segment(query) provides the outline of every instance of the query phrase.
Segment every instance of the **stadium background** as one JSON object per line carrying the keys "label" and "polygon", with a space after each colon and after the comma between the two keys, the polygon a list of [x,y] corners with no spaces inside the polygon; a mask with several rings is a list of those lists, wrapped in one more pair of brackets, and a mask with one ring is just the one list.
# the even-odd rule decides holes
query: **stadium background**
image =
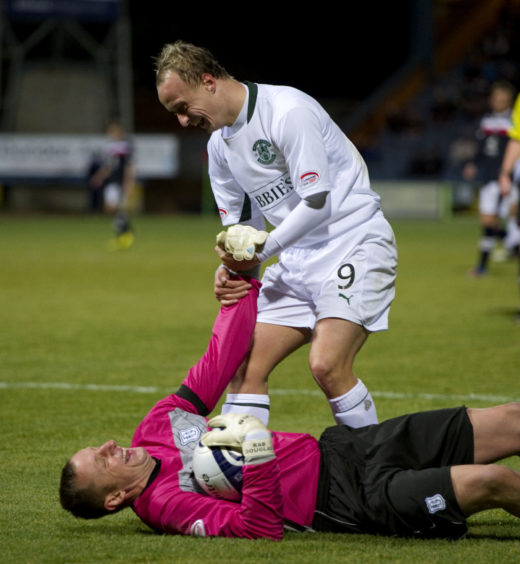
{"label": "stadium background", "polygon": [[[446,182],[456,210],[474,204],[474,189],[460,184],[460,168],[452,148],[458,140],[468,139],[477,116],[486,108],[487,88],[495,77],[505,77],[517,83],[518,40],[514,25],[519,23],[517,0],[476,1],[472,0],[406,0],[396,3],[350,3],[345,15],[340,17],[330,8],[312,13],[283,13],[262,5],[247,15],[237,7],[224,14],[210,6],[197,18],[175,5],[112,0],[88,2],[4,0],[1,32],[0,133],[89,135],[102,133],[110,116],[121,115],[125,125],[132,134],[167,134],[178,140],[173,178],[141,175],[142,209],[148,213],[212,211],[204,172],[205,134],[192,129],[184,132],[158,103],[154,84],[153,59],[164,44],[179,38],[209,47],[235,77],[269,83],[290,84],[317,97],[363,153],[374,181]],[[84,177],[73,178],[76,191],[65,185],[68,178],[47,178],[44,173],[25,179],[21,170],[13,177],[6,172],[3,158],[7,153],[0,144],[0,181],[3,185],[2,208],[9,210],[32,208],[50,211],[81,211],[87,208]],[[82,5],[107,5],[108,21],[80,18],[70,27],[70,14],[80,13]],[[429,213],[445,213],[444,207]],[[46,6],[39,13],[33,6]]]}
{"label": "stadium background", "polygon": [[[157,537],[128,511],[95,523],[78,523],[60,509],[56,495],[59,473],[67,457],[81,447],[111,438],[128,445],[133,429],[153,403],[178,386],[187,370],[200,356],[218,307],[210,289],[216,264],[211,243],[221,224],[211,209],[203,212],[204,138],[195,131],[182,131],[156,100],[151,60],[164,43],[180,38],[209,46],[236,77],[299,86],[319,98],[361,148],[391,218],[400,250],[397,297],[391,313],[389,331],[370,339],[355,366],[373,391],[380,419],[411,411],[464,404],[481,407],[518,399],[519,327],[512,321],[518,306],[518,267],[514,262],[494,263],[488,277],[473,281],[465,275],[476,257],[479,231],[474,187],[461,186],[448,150],[483,107],[487,85],[499,68],[518,83],[518,1],[437,0],[431,4],[413,1],[349,3],[340,19],[332,5],[282,17],[274,5],[240,6],[233,16],[214,9],[136,1],[127,4],[131,27],[132,133],[177,136],[179,169],[174,178],[141,178],[142,206],[135,216],[136,244],[126,252],[107,253],[108,218],[89,213],[82,179],[1,179],[4,188],[0,221],[0,468],[0,535],[4,562],[241,562],[468,562],[519,562],[519,520],[497,510],[471,518],[469,539],[458,543],[353,536],[288,534],[283,543]],[[15,114],[5,115],[12,59],[7,56],[7,20],[2,27],[2,133],[80,135],[102,134],[107,99],[96,99],[91,82],[75,76],[90,65],[70,40],[42,41],[25,70],[39,88],[21,89]],[[332,420],[326,403],[309,375],[305,348],[278,367],[271,378],[272,429],[318,434]],[[36,22],[17,26],[18,33],[28,37]],[[54,70],[51,86],[40,69]],[[506,463],[520,470],[517,456]],[[104,35],[96,25],[90,31],[97,37]],[[6,127],[13,118],[19,127]]]}

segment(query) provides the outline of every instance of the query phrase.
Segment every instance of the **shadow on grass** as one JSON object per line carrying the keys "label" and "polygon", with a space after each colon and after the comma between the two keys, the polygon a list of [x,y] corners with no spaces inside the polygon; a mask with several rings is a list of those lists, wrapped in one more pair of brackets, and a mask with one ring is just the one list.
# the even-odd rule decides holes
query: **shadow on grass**
{"label": "shadow on grass", "polygon": [[[412,546],[422,543],[443,543],[456,545],[467,541],[471,543],[490,542],[500,543],[520,540],[520,529],[516,520],[502,522],[495,519],[487,519],[472,523],[468,523],[469,529],[467,536],[460,540],[419,538],[364,534],[332,533],[311,533],[285,532],[282,544],[304,544],[310,548],[315,545],[332,542],[336,545],[346,544],[361,547],[367,543],[388,548],[405,544]],[[178,535],[168,535],[155,531],[139,521],[135,521],[130,513],[92,521],[78,521],[61,528],[62,532],[69,538],[94,537],[98,535],[107,539],[112,537],[119,538],[151,539],[155,537],[160,538],[195,538]],[[235,539],[219,539],[222,541],[247,542],[248,539],[233,538]]]}
{"label": "shadow on grass", "polygon": [[110,522],[109,518],[88,522],[80,522],[71,524],[61,528],[66,534],[71,536],[92,535],[102,535],[106,537],[114,536],[115,537],[123,537],[121,536],[131,537],[136,535],[153,536],[162,536],[162,534],[148,528],[144,525],[132,523],[130,524]]}
{"label": "shadow on grass", "polygon": [[520,539],[520,535],[503,536],[494,534],[471,534],[466,537],[466,540],[471,542],[477,540],[483,541],[512,542],[512,541],[516,542]]}
{"label": "shadow on grass", "polygon": [[[488,314],[493,316],[506,318],[514,322],[520,311],[520,307],[505,306],[503,307],[498,307],[488,310]],[[516,293],[512,298],[512,299],[516,299]]]}

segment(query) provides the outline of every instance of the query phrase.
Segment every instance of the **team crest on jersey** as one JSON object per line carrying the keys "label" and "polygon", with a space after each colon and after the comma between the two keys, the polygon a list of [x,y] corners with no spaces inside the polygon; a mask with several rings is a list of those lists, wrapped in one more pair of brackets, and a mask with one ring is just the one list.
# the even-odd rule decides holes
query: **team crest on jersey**
{"label": "team crest on jersey", "polygon": [[183,429],[179,431],[179,435],[182,446],[183,445],[197,441],[201,435],[201,432],[199,428],[195,426],[187,429]]}
{"label": "team crest on jersey", "polygon": [[305,173],[300,177],[300,181],[303,188],[308,187],[315,183],[320,179],[320,174],[316,171],[309,171]]}
{"label": "team crest on jersey", "polygon": [[222,208],[218,208],[219,213],[221,218],[225,218],[228,214],[228,211],[226,209]]}
{"label": "team crest on jersey", "polygon": [[425,502],[427,507],[430,514],[433,514],[439,511],[446,509],[446,502],[444,498],[441,494],[435,494],[434,496],[425,498]]}
{"label": "team crest on jersey", "polygon": [[263,165],[268,165],[273,163],[276,157],[276,153],[272,150],[272,146],[270,142],[263,139],[258,139],[254,144],[252,149],[254,153],[256,153],[258,162]]}

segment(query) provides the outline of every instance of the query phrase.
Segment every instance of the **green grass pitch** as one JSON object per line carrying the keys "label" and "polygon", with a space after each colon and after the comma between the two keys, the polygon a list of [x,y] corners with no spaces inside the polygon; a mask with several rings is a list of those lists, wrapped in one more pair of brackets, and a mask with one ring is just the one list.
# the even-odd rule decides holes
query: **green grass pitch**
{"label": "green grass pitch", "polygon": [[[520,562],[520,521],[501,511],[490,511],[470,518],[470,537],[458,542],[409,540],[361,535],[287,534],[283,542],[165,537],[150,532],[129,510],[96,522],[77,521],[59,508],[57,493],[60,470],[67,457],[83,446],[100,444],[111,437],[127,445],[137,424],[154,402],[176,388],[187,371],[204,350],[219,306],[212,294],[213,276],[217,263],[212,244],[220,225],[217,218],[164,216],[135,218],[136,246],[126,251],[109,253],[106,247],[111,225],[106,217],[0,216],[0,408],[1,436],[0,541],[3,562],[54,563],[107,562],[328,562]],[[445,222],[393,221],[399,249],[398,293],[390,315],[390,331],[372,336],[357,359],[356,370],[372,390],[381,420],[410,411],[464,404],[478,408],[519,399],[520,327],[512,319],[519,305],[516,263],[492,263],[489,276],[475,281],[465,274],[476,258],[479,227],[475,218],[464,218]],[[271,378],[271,428],[280,430],[306,431],[316,435],[332,421],[326,402],[309,375],[306,349],[300,350],[276,369]],[[517,458],[506,462],[520,470]]]}

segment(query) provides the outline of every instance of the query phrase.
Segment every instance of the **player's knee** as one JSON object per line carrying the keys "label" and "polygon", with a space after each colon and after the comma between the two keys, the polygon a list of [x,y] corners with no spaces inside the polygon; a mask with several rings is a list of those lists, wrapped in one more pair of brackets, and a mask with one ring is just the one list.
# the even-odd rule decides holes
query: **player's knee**
{"label": "player's knee", "polygon": [[310,369],[314,377],[319,380],[326,379],[332,370],[332,363],[327,359],[323,356],[319,355],[311,355],[309,359],[309,363]]}
{"label": "player's knee", "polygon": [[512,402],[503,406],[504,413],[503,414],[505,422],[509,423],[513,422],[514,428],[520,437],[520,402]]}
{"label": "player's knee", "polygon": [[313,355],[309,360],[310,369],[313,376],[322,389],[327,390],[333,388],[341,376],[346,376],[345,371],[332,359],[323,355]]}
{"label": "player's knee", "polygon": [[506,411],[506,415],[508,419],[517,421],[520,425],[520,402],[512,402],[503,406]]}
{"label": "player's knee", "polygon": [[478,478],[478,484],[476,484],[476,491],[480,491],[482,495],[491,507],[499,506],[504,500],[504,496],[510,495],[512,490],[512,482],[518,482],[518,479],[514,476],[514,472],[507,467],[499,465],[492,464],[483,466]]}

